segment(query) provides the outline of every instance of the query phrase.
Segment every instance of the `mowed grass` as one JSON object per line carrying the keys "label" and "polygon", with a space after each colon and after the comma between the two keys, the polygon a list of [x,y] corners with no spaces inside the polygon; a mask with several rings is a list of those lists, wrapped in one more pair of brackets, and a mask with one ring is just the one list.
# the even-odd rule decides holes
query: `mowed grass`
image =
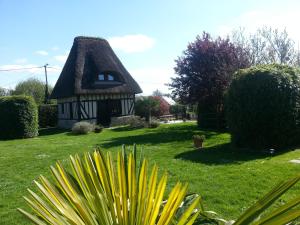
{"label": "mowed grass", "polygon": [[[258,154],[237,152],[230,146],[230,134],[220,132],[199,130],[195,123],[181,123],[183,124],[163,125],[154,129],[143,129],[131,130],[126,128],[106,129],[101,134],[92,134],[76,136],[64,131],[55,129],[42,130],[39,137],[31,139],[0,141],[0,224],[30,224],[16,211],[16,207],[28,208],[21,197],[26,194],[26,188],[34,188],[32,181],[42,174],[50,178],[49,166],[60,160],[67,165],[69,155],[92,150],[96,147],[100,147],[103,151],[109,150],[115,153],[124,144],[129,146],[136,142],[139,150],[143,150],[144,155],[150,160],[150,164],[158,164],[161,172],[168,171],[168,191],[178,181],[189,182],[189,191],[201,194],[206,209],[215,211],[226,219],[234,219],[249,206],[280,181],[300,173],[300,164],[293,164],[288,160],[300,158],[300,149],[292,149],[288,152],[272,156],[265,154]],[[197,150],[193,148],[192,138],[193,134],[206,134],[206,138],[204,150]],[[300,185],[298,185],[276,204],[280,204],[293,197],[300,194]]]}

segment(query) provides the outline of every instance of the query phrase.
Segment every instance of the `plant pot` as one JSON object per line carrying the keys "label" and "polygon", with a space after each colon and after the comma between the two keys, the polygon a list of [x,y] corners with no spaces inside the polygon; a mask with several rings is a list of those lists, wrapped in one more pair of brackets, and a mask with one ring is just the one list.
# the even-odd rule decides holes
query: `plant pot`
{"label": "plant pot", "polygon": [[201,148],[203,148],[203,140],[195,139],[194,140],[194,147],[198,149]]}

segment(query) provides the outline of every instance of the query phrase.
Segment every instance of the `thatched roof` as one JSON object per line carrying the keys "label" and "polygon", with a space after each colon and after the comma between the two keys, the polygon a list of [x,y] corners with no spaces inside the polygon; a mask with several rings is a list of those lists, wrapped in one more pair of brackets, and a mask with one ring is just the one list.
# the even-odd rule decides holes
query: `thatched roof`
{"label": "thatched roof", "polygon": [[[76,37],[66,62],[58,80],[51,95],[51,98],[58,98],[69,97],[77,95],[92,94],[101,94],[124,93],[141,93],[142,91],[138,84],[132,77],[115,54],[109,44],[105,39],[89,37]],[[99,82],[95,81],[97,74],[110,73],[116,75],[119,82]]]}

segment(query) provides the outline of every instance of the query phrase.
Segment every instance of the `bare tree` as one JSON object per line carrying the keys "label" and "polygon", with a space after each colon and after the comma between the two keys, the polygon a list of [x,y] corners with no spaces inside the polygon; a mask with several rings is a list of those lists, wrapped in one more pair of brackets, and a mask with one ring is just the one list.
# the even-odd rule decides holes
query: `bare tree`
{"label": "bare tree", "polygon": [[11,95],[11,90],[4,88],[0,87],[0,97],[4,96],[8,96]]}
{"label": "bare tree", "polygon": [[232,36],[231,38],[233,41],[235,43],[243,49],[248,58],[252,65],[263,64],[275,63],[293,65],[300,65],[299,52],[295,47],[295,42],[290,38],[286,29],[282,31],[278,29],[274,29],[270,27],[264,27],[259,29],[253,34],[246,34],[245,28],[240,28],[232,32]]}
{"label": "bare tree", "polygon": [[299,46],[299,42],[298,40],[297,50],[297,54],[295,66],[296,66],[300,67],[300,53]]}
{"label": "bare tree", "polygon": [[269,58],[271,62],[275,62],[281,64],[291,64],[291,65],[295,63],[297,57],[295,47],[295,43],[289,36],[286,30],[280,31],[277,29],[273,29],[270,27],[262,27],[264,28],[258,30],[258,34],[266,40],[268,44],[267,49]]}

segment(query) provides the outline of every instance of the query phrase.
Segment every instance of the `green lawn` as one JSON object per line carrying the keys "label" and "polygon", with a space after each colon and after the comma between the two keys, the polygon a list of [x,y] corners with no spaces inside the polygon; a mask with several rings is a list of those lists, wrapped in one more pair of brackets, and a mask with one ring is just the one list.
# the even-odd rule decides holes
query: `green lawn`
{"label": "green lawn", "polygon": [[[66,163],[69,154],[73,154],[91,150],[97,146],[104,150],[109,150],[116,152],[122,144],[130,145],[136,143],[139,149],[143,149],[144,154],[149,158],[151,163],[157,163],[162,171],[167,170],[169,175],[169,190],[178,180],[190,182],[189,191],[201,194],[206,208],[217,212],[222,216],[228,219],[236,218],[242,211],[278,182],[296,174],[300,172],[300,165],[289,163],[291,159],[300,158],[300,149],[271,157],[265,154],[260,155],[236,153],[230,145],[230,136],[226,133],[198,130],[195,123],[184,123],[173,125],[164,125],[155,129],[147,129],[129,130],[122,128],[111,130],[107,129],[99,134],[91,134],[80,136],[75,136],[63,131],[52,129],[41,131],[39,137],[31,139],[4,141],[0,141],[0,224],[29,224],[16,210],[17,207],[26,207],[22,198],[28,187],[33,187],[32,180],[37,179],[40,174],[50,176],[49,166],[59,160]],[[194,150],[191,138],[193,134],[205,134],[207,138],[204,150]],[[300,193],[300,184],[287,194],[281,201],[282,202]]]}

